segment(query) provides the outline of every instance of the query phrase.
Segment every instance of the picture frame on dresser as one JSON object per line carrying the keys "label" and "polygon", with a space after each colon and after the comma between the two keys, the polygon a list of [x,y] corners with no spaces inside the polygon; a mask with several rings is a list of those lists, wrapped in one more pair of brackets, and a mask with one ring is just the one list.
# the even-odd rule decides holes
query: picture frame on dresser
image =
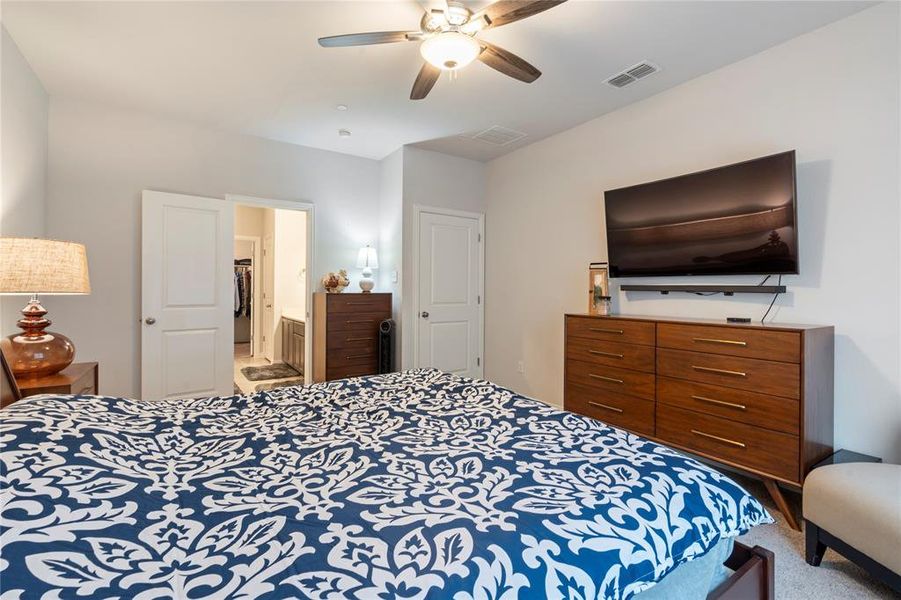
{"label": "picture frame on dresser", "polygon": [[834,329],[830,326],[747,323],[728,323],[714,320],[643,316],[567,314],[565,318],[564,408],[597,419],[707,460],[760,478],[791,528],[800,530],[800,524],[786,501],[780,486],[800,491],[807,473],[833,450]]}

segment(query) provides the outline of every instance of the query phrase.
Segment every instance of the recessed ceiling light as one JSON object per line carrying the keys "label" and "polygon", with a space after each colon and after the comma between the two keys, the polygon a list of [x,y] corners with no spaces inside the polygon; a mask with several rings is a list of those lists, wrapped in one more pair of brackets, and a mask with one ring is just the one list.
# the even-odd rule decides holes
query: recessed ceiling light
{"label": "recessed ceiling light", "polygon": [[348,110],[348,106],[344,104],[338,104],[335,108],[339,111],[346,111]]}
{"label": "recessed ceiling light", "polygon": [[350,137],[353,133],[349,130],[345,129],[339,129],[338,132],[339,137]]}

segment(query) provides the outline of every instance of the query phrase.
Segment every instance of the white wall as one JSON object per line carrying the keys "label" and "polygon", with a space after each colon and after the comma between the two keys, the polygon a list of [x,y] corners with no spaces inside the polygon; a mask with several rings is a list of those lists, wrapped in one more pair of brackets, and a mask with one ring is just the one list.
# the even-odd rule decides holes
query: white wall
{"label": "white wall", "polygon": [[[0,176],[0,235],[32,237],[45,235],[45,205],[47,166],[48,97],[43,87],[5,28],[0,25]],[[0,335],[6,335],[17,331],[15,323],[27,299],[20,297],[1,297],[0,302]]]}
{"label": "white wall", "polygon": [[79,359],[100,361],[102,394],[139,396],[140,336],[140,196],[142,188],[222,198],[229,193],[268,198],[313,202],[316,206],[315,224],[314,281],[326,271],[354,266],[358,247],[378,238],[379,165],[377,161],[213,130],[152,116],[68,100],[53,98],[50,104],[47,234],[86,243],[91,266],[92,296],[53,298],[51,308],[59,329],[71,337],[77,346]]}
{"label": "white wall", "polygon": [[[413,257],[414,206],[419,205],[483,213],[485,192],[485,164],[480,162],[417,148],[404,146],[381,161],[379,264],[376,291],[384,291],[393,293],[393,313],[398,329],[396,333],[396,367],[406,369],[413,367],[413,331],[418,318],[413,303]],[[396,272],[398,281],[391,280]]]}
{"label": "white wall", "polygon": [[[777,321],[836,325],[835,445],[901,461],[901,394],[899,388],[899,76],[898,3],[880,5],[493,161],[487,168],[487,377],[518,391],[560,405],[563,385],[563,313],[586,311],[585,284],[588,262],[606,259],[602,191],[790,149],[797,149],[801,275],[784,278],[790,292],[778,300]],[[770,297],[737,296],[731,299],[618,294],[618,309],[625,313],[721,317],[734,314],[761,318]],[[525,374],[517,373],[518,360],[524,360]],[[754,277],[728,282],[756,282]]]}
{"label": "white wall", "polygon": [[404,149],[400,148],[381,161],[380,197],[379,208],[380,222],[378,246],[379,269],[375,272],[376,280],[376,292],[392,292],[392,304],[393,318],[396,324],[395,339],[395,366],[399,368],[403,360],[401,340],[403,329],[401,310],[403,302],[402,286],[403,276],[402,254],[403,250],[402,232],[403,226],[403,177]]}
{"label": "white wall", "polygon": [[262,237],[263,231],[264,208],[236,204],[235,209],[234,232],[235,236],[243,236]]}
{"label": "white wall", "polygon": [[275,235],[274,240],[274,277],[275,291],[273,300],[275,320],[274,327],[274,356],[276,361],[282,361],[281,346],[282,335],[281,320],[282,315],[297,320],[306,321],[306,245],[307,212],[276,209],[274,220]]}
{"label": "white wall", "polygon": [[418,319],[416,308],[413,304],[413,273],[414,205],[425,206],[481,213],[485,212],[485,175],[486,167],[484,163],[408,146],[403,148],[403,198],[402,253],[403,275],[401,283],[403,303],[400,309],[402,322],[406,325],[401,331],[401,360],[399,364],[403,369],[412,368],[414,363],[413,350],[413,329]]}

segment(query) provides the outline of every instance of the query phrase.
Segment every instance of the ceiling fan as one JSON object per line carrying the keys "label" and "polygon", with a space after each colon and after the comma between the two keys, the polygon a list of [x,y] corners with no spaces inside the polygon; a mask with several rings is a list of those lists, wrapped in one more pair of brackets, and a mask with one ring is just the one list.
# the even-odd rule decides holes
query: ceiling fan
{"label": "ceiling fan", "polygon": [[413,101],[425,98],[437,81],[442,71],[458,71],[476,59],[506,75],[527,83],[535,81],[541,74],[539,70],[518,56],[504,49],[476,37],[479,32],[511,23],[537,14],[562,3],[567,0],[500,0],[475,13],[470,10],[460,1],[448,0],[446,9],[433,9],[422,16],[419,31],[389,31],[339,35],[319,38],[319,44],[324,47],[340,47],[402,42],[421,42],[420,51],[425,61],[413,85],[410,96]]}

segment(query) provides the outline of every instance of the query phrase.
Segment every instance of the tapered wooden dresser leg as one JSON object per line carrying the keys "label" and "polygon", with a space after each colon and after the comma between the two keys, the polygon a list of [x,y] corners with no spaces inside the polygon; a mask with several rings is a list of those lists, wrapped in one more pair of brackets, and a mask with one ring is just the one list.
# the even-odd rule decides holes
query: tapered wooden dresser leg
{"label": "tapered wooden dresser leg", "polygon": [[796,531],[801,531],[800,525],[789,506],[783,494],[775,480],[769,479],[763,479],[764,483],[768,492],[775,503],[778,509],[784,516],[789,527]]}

